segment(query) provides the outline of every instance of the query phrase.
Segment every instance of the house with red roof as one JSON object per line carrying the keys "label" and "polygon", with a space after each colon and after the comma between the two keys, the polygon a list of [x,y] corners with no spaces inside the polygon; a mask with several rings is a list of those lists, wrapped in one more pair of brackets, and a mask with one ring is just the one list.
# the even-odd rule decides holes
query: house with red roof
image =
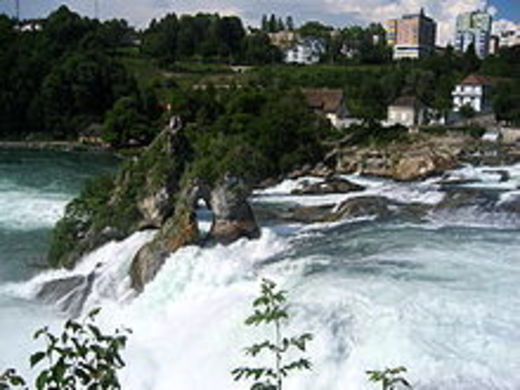
{"label": "house with red roof", "polygon": [[462,106],[466,106],[471,107],[475,113],[482,114],[491,113],[493,112],[490,95],[491,89],[495,83],[493,79],[488,77],[474,74],[471,74],[456,86],[452,93],[453,101],[453,108],[455,112],[459,112]]}

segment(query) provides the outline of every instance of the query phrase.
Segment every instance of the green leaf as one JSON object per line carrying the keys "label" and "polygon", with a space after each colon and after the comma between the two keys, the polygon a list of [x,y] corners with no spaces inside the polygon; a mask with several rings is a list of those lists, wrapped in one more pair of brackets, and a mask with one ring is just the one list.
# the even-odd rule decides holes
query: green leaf
{"label": "green leaf", "polygon": [[46,354],[43,352],[37,352],[30,356],[30,364],[31,368],[38,364],[39,362],[45,358]]}
{"label": "green leaf", "polygon": [[42,390],[44,389],[48,379],[49,375],[49,371],[47,370],[43,370],[38,376],[36,380],[36,386],[37,390]]}

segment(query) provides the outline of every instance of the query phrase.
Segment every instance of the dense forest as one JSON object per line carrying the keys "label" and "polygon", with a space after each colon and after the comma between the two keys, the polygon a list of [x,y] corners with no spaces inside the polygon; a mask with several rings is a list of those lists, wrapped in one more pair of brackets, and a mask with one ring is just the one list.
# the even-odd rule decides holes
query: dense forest
{"label": "dense forest", "polygon": [[[370,121],[385,119],[387,105],[401,95],[413,95],[440,112],[451,110],[451,91],[456,83],[474,71],[497,79],[493,100],[498,119],[516,124],[520,123],[520,47],[505,48],[497,55],[480,60],[471,48],[463,56],[449,48],[424,60],[393,62],[380,25],[335,29],[317,22],[309,22],[297,27],[291,17],[264,16],[259,29],[246,27],[238,17],[203,14],[178,16],[170,14],[152,22],[144,31],[136,31],[123,20],[98,21],[81,16],[62,6],[41,22],[41,29],[23,30],[15,20],[0,15],[0,137],[7,139],[76,139],[80,135],[92,132],[114,147],[140,146],[149,143],[172,114],[180,114],[186,122],[197,125],[199,129],[194,141],[201,149],[214,150],[233,144],[243,144],[242,154],[250,147],[258,148],[261,158],[286,146],[290,149],[282,162],[268,157],[265,165],[271,172],[282,170],[301,158],[291,155],[293,147],[304,155],[319,151],[318,139],[333,132],[307,109],[299,90],[303,87],[326,87],[343,89],[351,115]],[[313,66],[284,65],[282,51],[271,44],[268,33],[292,30],[301,36],[317,37],[327,42],[320,64]],[[235,73],[229,65],[251,65],[247,73]],[[303,146],[291,144],[295,140],[307,140],[314,139]],[[201,140],[200,134],[208,134],[208,140]]]}

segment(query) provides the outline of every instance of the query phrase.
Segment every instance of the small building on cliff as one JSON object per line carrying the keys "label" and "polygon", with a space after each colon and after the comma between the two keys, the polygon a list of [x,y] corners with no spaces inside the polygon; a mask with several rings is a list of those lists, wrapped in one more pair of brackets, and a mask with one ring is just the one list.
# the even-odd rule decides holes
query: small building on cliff
{"label": "small building on cliff", "polygon": [[414,96],[402,96],[398,98],[388,107],[387,120],[387,125],[395,125],[399,124],[410,128],[414,128],[426,124],[428,114],[428,110],[427,106]]}
{"label": "small building on cliff", "polygon": [[307,106],[317,114],[326,118],[337,128],[342,128],[347,127],[351,124],[359,122],[359,119],[351,117],[346,105],[344,93],[341,89],[336,89],[320,88],[318,89],[303,89],[302,92],[305,97],[307,104]]}

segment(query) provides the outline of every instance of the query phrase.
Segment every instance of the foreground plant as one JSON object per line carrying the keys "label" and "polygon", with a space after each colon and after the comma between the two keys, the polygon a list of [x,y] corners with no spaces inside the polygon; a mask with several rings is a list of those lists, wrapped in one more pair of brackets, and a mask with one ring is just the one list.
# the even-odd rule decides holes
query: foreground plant
{"label": "foreground plant", "polygon": [[369,377],[369,381],[376,383],[381,383],[382,390],[396,390],[400,388],[400,387],[405,388],[412,389],[412,387],[408,381],[402,376],[400,374],[408,372],[405,367],[398,367],[396,368],[387,368],[383,371],[368,371],[366,372]]}
{"label": "foreground plant", "polygon": [[[45,327],[35,332],[34,339],[44,339],[47,347],[31,355],[30,360],[31,368],[48,363],[39,371],[34,384],[36,390],[76,390],[80,389],[97,390],[113,390],[121,388],[116,372],[125,365],[120,353],[126,346],[128,329],[121,330],[117,329],[113,335],[103,333],[95,324],[95,319],[101,309],[95,309],[88,314],[84,320],[80,322],[72,320],[66,322],[60,335],[56,336]],[[16,374],[15,370],[10,369],[0,376],[0,390],[14,389],[21,385],[25,390],[25,380],[20,376]]]}
{"label": "foreground plant", "polygon": [[273,337],[260,343],[254,344],[245,349],[247,355],[255,357],[264,352],[272,355],[274,362],[273,367],[240,367],[233,370],[232,374],[235,381],[251,379],[255,380],[250,390],[281,390],[283,379],[296,370],[311,370],[311,362],[305,358],[287,362],[285,356],[289,350],[295,349],[301,352],[305,352],[307,343],[312,339],[312,335],[308,333],[288,338],[283,336],[282,331],[289,319],[286,302],[287,291],[279,290],[273,281],[263,279],[261,286],[261,295],[253,301],[254,313],[246,319],[245,324],[249,326],[272,325]]}

